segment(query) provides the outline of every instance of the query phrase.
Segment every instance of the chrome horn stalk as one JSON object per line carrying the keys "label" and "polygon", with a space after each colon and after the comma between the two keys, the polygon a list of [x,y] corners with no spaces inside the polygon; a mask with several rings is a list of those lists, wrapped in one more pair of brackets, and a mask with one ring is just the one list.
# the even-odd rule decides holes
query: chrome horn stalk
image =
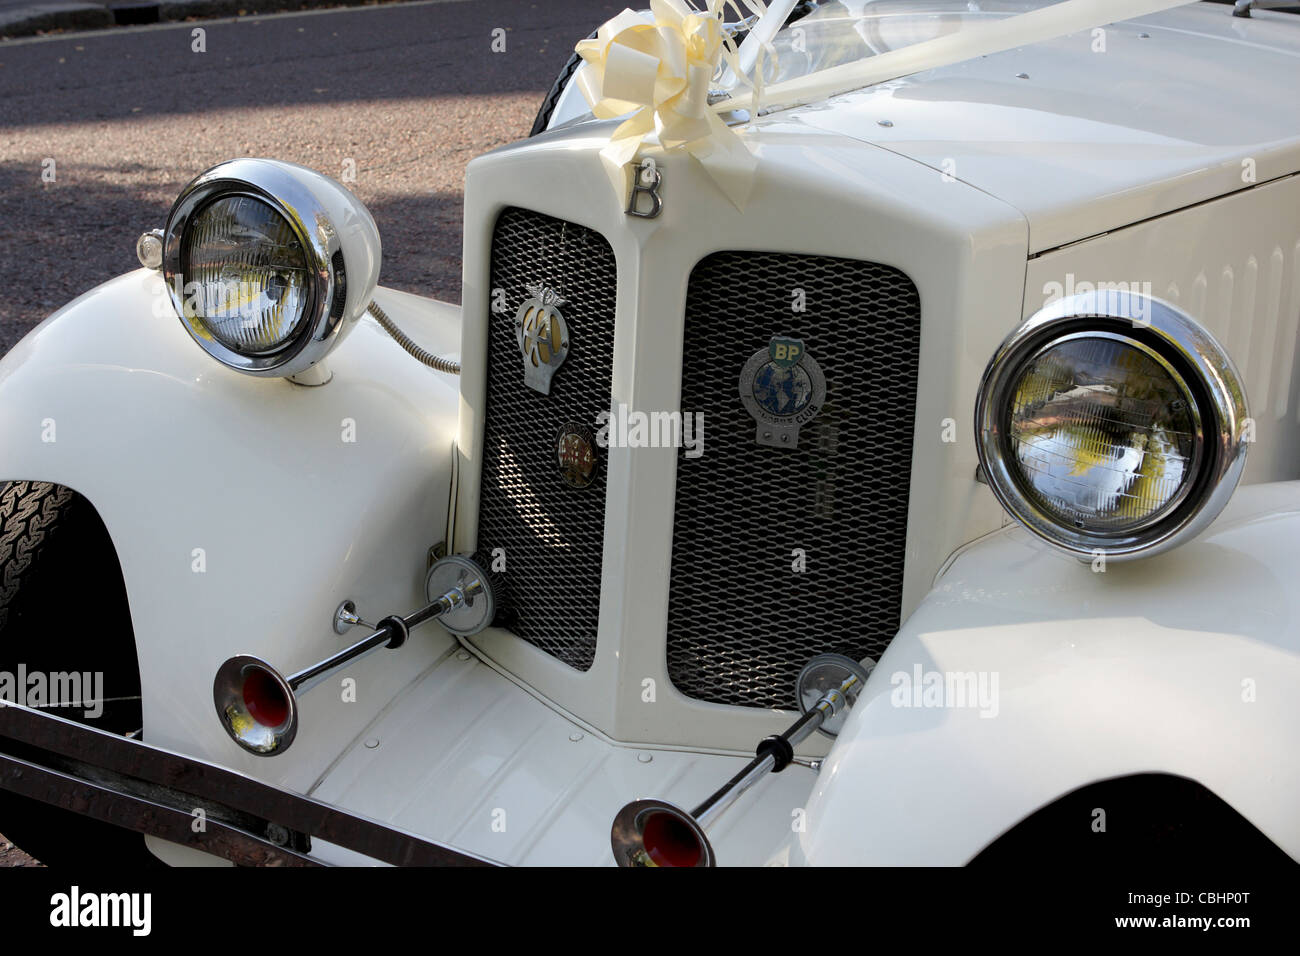
{"label": "chrome horn stalk", "polygon": [[[405,616],[393,615],[378,621],[369,635],[337,653],[285,677],[269,663],[251,655],[237,655],[224,662],[214,678],[213,697],[219,719],[229,736],[244,749],[260,756],[273,756],[284,752],[294,741],[298,726],[298,695],[311,689],[337,668],[380,648],[395,649],[405,644],[411,629],[435,618],[451,633],[460,636],[477,633],[491,622],[495,613],[494,594],[486,573],[474,561],[461,556],[449,556],[435,563],[426,580],[426,595],[431,603]],[[346,601],[335,614],[335,629],[345,620],[348,627],[363,622]]]}
{"label": "chrome horn stalk", "polygon": [[871,668],[839,654],[824,654],[813,658],[802,670],[797,681],[797,695],[802,715],[784,733],[765,738],[756,749],[756,756],[727,783],[689,813],[666,801],[651,799],[633,800],[616,815],[611,831],[611,847],[619,867],[715,867],[717,858],[705,832],[739,797],[770,772],[778,773],[795,761],[794,748],[817,730],[834,738],[865,683]]}

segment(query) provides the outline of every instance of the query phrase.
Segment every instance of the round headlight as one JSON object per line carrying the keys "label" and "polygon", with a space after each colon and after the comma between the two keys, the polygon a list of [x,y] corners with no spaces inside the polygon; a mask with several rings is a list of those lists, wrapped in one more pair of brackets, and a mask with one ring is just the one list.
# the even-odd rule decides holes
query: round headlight
{"label": "round headlight", "polygon": [[162,268],[172,302],[187,331],[204,350],[225,365],[255,376],[294,376],[322,360],[366,308],[378,276],[380,250],[377,230],[365,207],[339,183],[303,167],[268,160],[244,159],[223,163],[203,173],[185,188],[172,208],[163,235]]}
{"label": "round headlight", "polygon": [[1002,345],[986,371],[975,411],[980,460],[992,490],[1013,517],[1052,545],[1081,556],[1129,557],[1156,553],[1198,533],[1220,512],[1239,479],[1247,447],[1241,436],[1246,414],[1244,391],[1228,356],[1197,323],[1165,303],[1127,293],[1097,293],[1063,299],[1034,316]]}
{"label": "round headlight", "polygon": [[190,322],[195,321],[227,348],[251,356],[270,356],[290,343],[305,322],[313,290],[305,249],[288,221],[269,204],[253,196],[229,194],[210,202],[196,212],[181,242],[181,269],[192,289],[182,302]]}

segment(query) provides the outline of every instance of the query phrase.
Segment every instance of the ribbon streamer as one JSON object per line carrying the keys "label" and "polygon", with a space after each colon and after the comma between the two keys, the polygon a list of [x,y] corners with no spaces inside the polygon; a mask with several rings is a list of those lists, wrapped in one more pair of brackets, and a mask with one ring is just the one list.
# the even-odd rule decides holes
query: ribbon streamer
{"label": "ribbon streamer", "polygon": [[[821,100],[833,95],[987,55],[1029,45],[1182,6],[1194,0],[1065,0],[1003,19],[963,25],[959,31],[768,86],[759,95],[760,106],[785,109]],[[744,97],[733,96],[715,103],[712,108],[721,112],[749,106]],[[1099,69],[1106,65],[1099,59]]]}
{"label": "ribbon streamer", "polygon": [[[743,210],[752,189],[756,160],[740,136],[721,119],[720,113],[747,108],[755,116],[761,106],[787,108],[916,73],[1184,5],[1192,0],[1065,0],[1002,20],[966,25],[957,32],[763,88],[763,49],[750,77],[741,70],[734,41],[720,28],[724,11],[767,13],[761,0],[707,0],[707,12],[694,11],[682,0],[650,0],[653,24],[627,9],[600,27],[596,38],[580,42],[575,48],[588,66],[575,77],[596,118],[606,119],[632,115],[616,129],[600,157],[620,198],[627,194],[626,166],[656,132],[664,150],[683,148],[694,156],[733,204]],[[726,62],[747,93],[737,90],[716,104],[708,104],[709,86],[721,62]]]}
{"label": "ribbon streamer", "polygon": [[721,63],[726,61],[741,80],[734,41],[721,29],[725,7],[739,11],[738,1],[755,13],[765,12],[760,0],[710,0],[704,13],[692,9],[682,0],[650,0],[653,24],[627,9],[600,27],[595,38],[579,42],[575,48],[589,68],[579,71],[575,80],[597,118],[608,119],[631,114],[615,131],[600,156],[619,197],[627,193],[626,167],[655,132],[664,150],[684,149],[696,158],[731,202],[742,211],[748,199],[757,162],[744,142],[708,104],[710,84]]}

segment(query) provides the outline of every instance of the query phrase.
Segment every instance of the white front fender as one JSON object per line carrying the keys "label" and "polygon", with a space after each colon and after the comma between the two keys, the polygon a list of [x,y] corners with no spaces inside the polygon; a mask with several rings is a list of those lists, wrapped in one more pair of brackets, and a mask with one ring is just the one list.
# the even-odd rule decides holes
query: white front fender
{"label": "white front fender", "polygon": [[[226,737],[213,711],[211,682],[219,664],[234,653],[253,653],[290,672],[345,646],[330,624],[339,601],[351,597],[367,621],[422,605],[427,549],[445,539],[459,398],[457,378],[433,371],[408,358],[368,317],[328,359],[333,380],[318,388],[244,375],[218,365],[190,340],[171,309],[157,273],[141,270],[111,281],[67,305],[31,333],[0,362],[0,480],[47,480],[74,488],[92,502],[112,537],[124,574],[141,671],[146,741],[220,763],[296,789],[305,789],[399,690],[451,643],[437,627],[422,628],[402,649],[358,662],[345,673],[357,681],[355,704],[326,689],[304,696],[299,736],[291,754],[270,760],[248,756]],[[426,347],[454,357],[459,355],[459,308],[381,289],[375,296],[392,317]],[[64,628],[94,630],[96,609],[73,607]]]}
{"label": "white front fender", "polygon": [[[1162,772],[1194,779],[1218,795],[1291,856],[1300,857],[1300,524],[1300,481],[1244,487],[1203,537],[1165,556],[1095,570],[1088,564],[1050,551],[1017,526],[982,539],[958,554],[882,657],[823,767],[793,859],[815,864],[964,864],[1009,828],[1058,797],[1090,783],[1134,773]],[[982,687],[986,699],[963,700],[956,688]],[[937,685],[946,678],[954,693],[945,697]]]}

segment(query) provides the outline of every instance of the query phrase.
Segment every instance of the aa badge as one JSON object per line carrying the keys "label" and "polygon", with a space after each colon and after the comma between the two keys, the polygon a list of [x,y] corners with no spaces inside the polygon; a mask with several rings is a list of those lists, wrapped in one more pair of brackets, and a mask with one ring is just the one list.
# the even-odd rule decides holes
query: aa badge
{"label": "aa badge", "polygon": [[525,385],[543,394],[549,395],[552,378],[567,356],[569,347],[569,336],[567,326],[559,307],[567,303],[552,290],[542,284],[529,284],[525,287],[532,296],[520,305],[515,318],[517,338],[523,362]]}
{"label": "aa badge", "polygon": [[745,363],[740,376],[739,393],[746,410],[757,421],[756,440],[759,445],[788,448],[797,447],[800,427],[817,416],[825,403],[826,389],[825,378],[818,364],[808,353],[801,339],[773,335],[766,349],[757,352]]}

